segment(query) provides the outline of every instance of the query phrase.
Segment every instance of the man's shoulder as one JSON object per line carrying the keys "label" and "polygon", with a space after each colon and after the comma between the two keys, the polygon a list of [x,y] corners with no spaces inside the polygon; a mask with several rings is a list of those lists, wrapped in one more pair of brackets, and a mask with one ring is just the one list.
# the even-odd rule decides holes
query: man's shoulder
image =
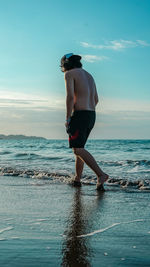
{"label": "man's shoulder", "polygon": [[82,70],[81,68],[75,68],[68,70],[65,72],[68,76],[70,73],[70,75],[74,73],[78,72]]}
{"label": "man's shoulder", "polygon": [[64,75],[65,79],[69,79],[68,78],[72,77],[72,73],[71,70],[69,70],[65,72]]}
{"label": "man's shoulder", "polygon": [[79,73],[80,69],[74,68],[75,69],[67,70],[65,73],[65,79],[73,77],[75,77],[76,74]]}
{"label": "man's shoulder", "polygon": [[70,70],[69,70],[65,72],[65,79],[74,78],[78,77],[81,73],[81,76],[83,74],[91,78],[92,80],[93,78],[93,76],[88,72],[82,68],[75,68]]}

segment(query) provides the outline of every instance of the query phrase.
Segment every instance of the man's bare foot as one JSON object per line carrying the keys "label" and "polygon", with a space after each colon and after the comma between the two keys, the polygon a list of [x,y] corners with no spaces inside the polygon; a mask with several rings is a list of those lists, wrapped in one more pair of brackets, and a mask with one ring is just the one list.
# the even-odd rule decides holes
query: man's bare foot
{"label": "man's bare foot", "polygon": [[72,183],[73,186],[77,187],[81,187],[81,182],[79,181],[74,180]]}
{"label": "man's bare foot", "polygon": [[102,184],[97,184],[96,186],[96,190],[99,191],[104,192],[105,190]]}
{"label": "man's bare foot", "polygon": [[77,177],[76,178],[75,176],[74,181],[79,182],[81,182],[81,179]]}
{"label": "man's bare foot", "polygon": [[103,173],[103,175],[97,178],[97,187],[102,186],[103,186],[104,183],[108,180],[109,176],[107,174]]}

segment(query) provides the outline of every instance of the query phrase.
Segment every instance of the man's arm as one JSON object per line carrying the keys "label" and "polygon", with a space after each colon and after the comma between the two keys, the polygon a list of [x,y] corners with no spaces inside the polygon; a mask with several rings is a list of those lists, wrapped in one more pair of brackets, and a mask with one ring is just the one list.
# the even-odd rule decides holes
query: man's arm
{"label": "man's arm", "polygon": [[95,107],[99,101],[97,90],[96,85],[95,86],[95,98],[94,96],[95,102]]}
{"label": "man's arm", "polygon": [[74,80],[71,74],[72,73],[66,72],[65,73],[65,78],[66,94],[66,120],[68,121],[71,116],[72,111],[74,106]]}

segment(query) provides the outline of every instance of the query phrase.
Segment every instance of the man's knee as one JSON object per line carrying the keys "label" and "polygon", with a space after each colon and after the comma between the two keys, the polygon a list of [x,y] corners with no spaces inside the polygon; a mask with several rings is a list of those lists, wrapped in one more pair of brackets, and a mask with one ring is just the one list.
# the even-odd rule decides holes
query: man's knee
{"label": "man's knee", "polygon": [[80,155],[80,150],[81,152],[82,148],[73,148],[73,151],[75,155]]}

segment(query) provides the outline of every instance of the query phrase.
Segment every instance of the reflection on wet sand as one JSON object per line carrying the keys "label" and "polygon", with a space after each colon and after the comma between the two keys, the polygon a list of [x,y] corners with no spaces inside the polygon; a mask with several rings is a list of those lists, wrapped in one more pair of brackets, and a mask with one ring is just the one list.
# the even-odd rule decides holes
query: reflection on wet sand
{"label": "reflection on wet sand", "polygon": [[[78,267],[91,266],[90,261],[90,259],[92,255],[92,251],[90,247],[89,240],[90,239],[84,238],[79,238],[79,236],[89,231],[89,208],[87,213],[88,202],[85,208],[83,205],[81,190],[83,189],[79,188],[76,188],[74,194],[72,208],[67,223],[67,228],[64,233],[65,238],[63,243],[62,254],[63,255],[61,267],[62,266]],[[99,194],[98,199],[100,200],[101,199],[103,194]],[[93,206],[94,210],[95,210],[96,206],[95,209]]]}

